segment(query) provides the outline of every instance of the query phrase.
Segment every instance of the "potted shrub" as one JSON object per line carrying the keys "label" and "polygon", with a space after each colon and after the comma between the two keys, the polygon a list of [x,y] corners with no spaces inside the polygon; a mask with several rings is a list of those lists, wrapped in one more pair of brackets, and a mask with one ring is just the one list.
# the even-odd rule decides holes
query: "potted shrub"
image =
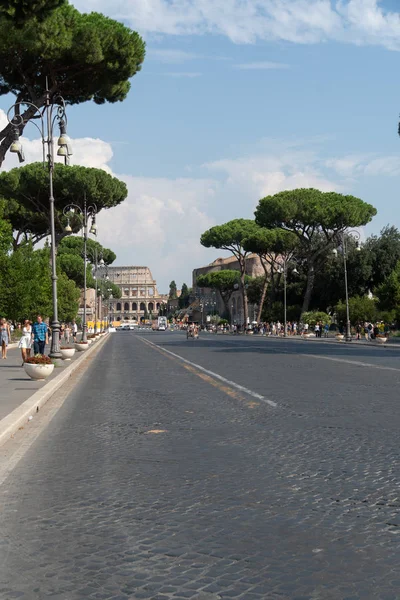
{"label": "potted shrub", "polygon": [[73,356],[75,352],[75,348],[74,347],[62,346],[61,345],[60,350],[62,357],[63,360],[70,360]]}
{"label": "potted shrub", "polygon": [[85,351],[89,347],[89,343],[88,342],[81,341],[79,342],[75,342],[74,346],[77,351]]}
{"label": "potted shrub", "polygon": [[50,376],[54,369],[54,364],[48,356],[38,354],[34,356],[29,358],[28,358],[24,364],[24,369],[27,374],[31,379],[36,380],[43,380]]}

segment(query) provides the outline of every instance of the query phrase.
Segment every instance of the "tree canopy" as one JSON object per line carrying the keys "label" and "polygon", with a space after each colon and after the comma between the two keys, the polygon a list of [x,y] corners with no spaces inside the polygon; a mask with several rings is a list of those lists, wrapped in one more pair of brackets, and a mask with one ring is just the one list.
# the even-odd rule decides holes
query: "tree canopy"
{"label": "tree canopy", "polygon": [[351,195],[344,195],[333,192],[324,192],[311,188],[286,191],[261,199],[255,213],[257,224],[268,229],[279,228],[289,231],[297,236],[301,253],[307,262],[307,286],[303,302],[302,313],[308,311],[314,287],[316,267],[327,251],[340,243],[341,234],[351,227],[359,227],[367,224],[377,212],[373,206]]}
{"label": "tree canopy", "polygon": [[177,286],[175,280],[171,281],[169,288],[169,299],[176,299],[177,297]]}
{"label": "tree canopy", "polygon": [[[64,273],[78,286],[82,288],[84,284],[84,246],[83,238],[79,236],[72,236],[63,239],[58,247],[57,258],[57,264]],[[103,247],[96,241],[89,239],[87,241],[87,257],[88,261],[87,270],[87,287],[95,288],[95,283],[93,269],[95,262],[96,250],[98,262],[103,259],[106,266],[115,261],[116,255],[112,250]],[[121,295],[121,289],[110,281],[105,281],[98,275],[98,293],[107,298],[111,295],[118,299]],[[104,275],[107,275],[105,270]]]}
{"label": "tree canopy", "polygon": [[196,282],[197,287],[204,288],[209,288],[217,290],[220,294],[224,304],[227,313],[229,313],[229,300],[235,288],[235,283],[238,287],[240,283],[240,272],[235,270],[219,270],[221,271],[210,272],[206,274],[198,276]]}
{"label": "tree canopy", "polygon": [[[33,163],[0,174],[0,198],[5,199],[5,216],[11,223],[16,234],[16,246],[25,231],[31,232],[33,244],[49,234],[50,230],[49,209],[49,194],[48,173],[41,163]],[[64,229],[68,219],[63,214],[63,209],[70,204],[75,204],[83,208],[84,195],[88,206],[94,203],[98,211],[116,206],[126,198],[128,192],[126,184],[102,170],[80,166],[65,166],[61,164],[55,164],[53,181],[55,202],[55,216],[56,232],[60,240],[65,234]],[[73,232],[77,232],[81,229],[82,223],[81,219],[77,216],[70,221]]]}
{"label": "tree canopy", "polygon": [[206,247],[213,247],[230,251],[236,258],[238,262],[240,271],[240,282],[243,299],[244,315],[244,322],[246,327],[248,319],[248,306],[246,289],[244,284],[246,268],[246,259],[249,253],[244,247],[245,240],[255,233],[259,229],[254,221],[246,219],[235,219],[224,224],[215,226],[203,233],[200,240],[202,245]]}
{"label": "tree canopy", "polygon": [[[98,104],[121,101],[125,99],[130,89],[130,79],[140,70],[145,54],[145,43],[139,35],[122,24],[99,13],[82,14],[70,4],[54,0],[49,4],[43,0],[33,0],[34,12],[42,21],[35,18],[24,20],[32,1],[10,0],[3,5],[3,16],[0,16],[1,35],[0,42],[0,95],[14,94],[18,102],[31,101],[39,108],[44,107],[46,95],[46,77],[49,82],[50,96],[62,94],[67,104],[77,104],[91,100]],[[11,129],[8,124],[0,133],[0,165],[12,140]],[[25,124],[35,112],[29,106],[22,115]],[[16,15],[16,10],[21,17],[16,24],[10,20],[10,14]],[[24,125],[19,128],[22,134]],[[57,8],[48,11],[52,6]]]}
{"label": "tree canopy", "polygon": [[36,19],[40,22],[54,10],[66,2],[66,0],[0,0],[0,16],[4,17],[10,21],[16,26],[21,26],[29,20]]}

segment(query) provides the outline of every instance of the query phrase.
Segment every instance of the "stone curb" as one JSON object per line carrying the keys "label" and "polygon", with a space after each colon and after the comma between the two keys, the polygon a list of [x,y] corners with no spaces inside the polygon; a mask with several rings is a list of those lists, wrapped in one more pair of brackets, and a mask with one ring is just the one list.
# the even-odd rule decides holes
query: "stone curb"
{"label": "stone curb", "polygon": [[41,408],[54,394],[72,375],[77,368],[93,353],[102,346],[109,336],[107,333],[103,338],[94,343],[87,350],[83,352],[81,357],[77,358],[72,364],[68,366],[57,376],[46,384],[0,421],[0,446],[4,445],[19,428],[27,422],[30,415],[34,415],[37,411],[37,407]]}
{"label": "stone curb", "polygon": [[333,338],[324,338],[320,339],[312,338],[305,338],[301,336],[289,336],[285,338],[284,336],[254,336],[257,337],[265,337],[265,339],[277,340],[280,339],[292,342],[306,342],[318,344],[349,345],[353,345],[353,346],[370,348],[373,347],[396,348],[400,348],[400,344],[390,342],[383,344],[372,341],[370,342],[360,342],[354,339],[350,342],[346,342],[345,340],[338,341]]}

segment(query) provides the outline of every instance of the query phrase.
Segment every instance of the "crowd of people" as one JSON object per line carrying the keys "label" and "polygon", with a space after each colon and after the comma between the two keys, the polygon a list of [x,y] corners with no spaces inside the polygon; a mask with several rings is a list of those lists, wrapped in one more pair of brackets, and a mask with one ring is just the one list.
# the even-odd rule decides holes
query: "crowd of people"
{"label": "crowd of people", "polygon": [[[51,329],[48,324],[44,321],[41,315],[37,315],[36,321],[32,323],[29,319],[25,319],[22,324],[17,324],[16,329],[20,331],[18,346],[20,348],[23,364],[31,357],[32,348],[35,355],[39,354],[43,355],[45,352],[45,348],[51,337]],[[15,329],[14,324],[9,322],[3,317],[0,322],[0,338],[2,354],[2,359],[7,359],[7,349],[11,341],[12,334]],[[61,324],[60,329],[60,342],[70,343],[71,339],[75,342],[78,331],[77,323],[73,319],[72,323]]]}

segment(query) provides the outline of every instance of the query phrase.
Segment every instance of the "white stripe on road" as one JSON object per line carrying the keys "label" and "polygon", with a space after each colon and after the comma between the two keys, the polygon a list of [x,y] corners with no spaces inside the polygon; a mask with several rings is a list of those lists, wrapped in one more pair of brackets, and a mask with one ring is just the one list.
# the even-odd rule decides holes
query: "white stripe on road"
{"label": "white stripe on road", "polygon": [[257,393],[243,386],[225,378],[222,376],[184,358],[152,342],[145,338],[138,336],[141,340],[176,358],[189,365],[205,373],[210,376],[223,382],[241,391],[254,398],[267,404],[272,407],[276,408],[278,406],[276,402],[272,401]]}
{"label": "white stripe on road", "polygon": [[370,363],[366,363],[358,361],[351,360],[338,358],[324,356],[311,354],[298,354],[298,356],[309,358],[314,358],[323,360],[327,360],[344,363],[357,366],[364,367],[374,368],[378,369],[394,371],[400,371],[399,368],[384,366]]}

